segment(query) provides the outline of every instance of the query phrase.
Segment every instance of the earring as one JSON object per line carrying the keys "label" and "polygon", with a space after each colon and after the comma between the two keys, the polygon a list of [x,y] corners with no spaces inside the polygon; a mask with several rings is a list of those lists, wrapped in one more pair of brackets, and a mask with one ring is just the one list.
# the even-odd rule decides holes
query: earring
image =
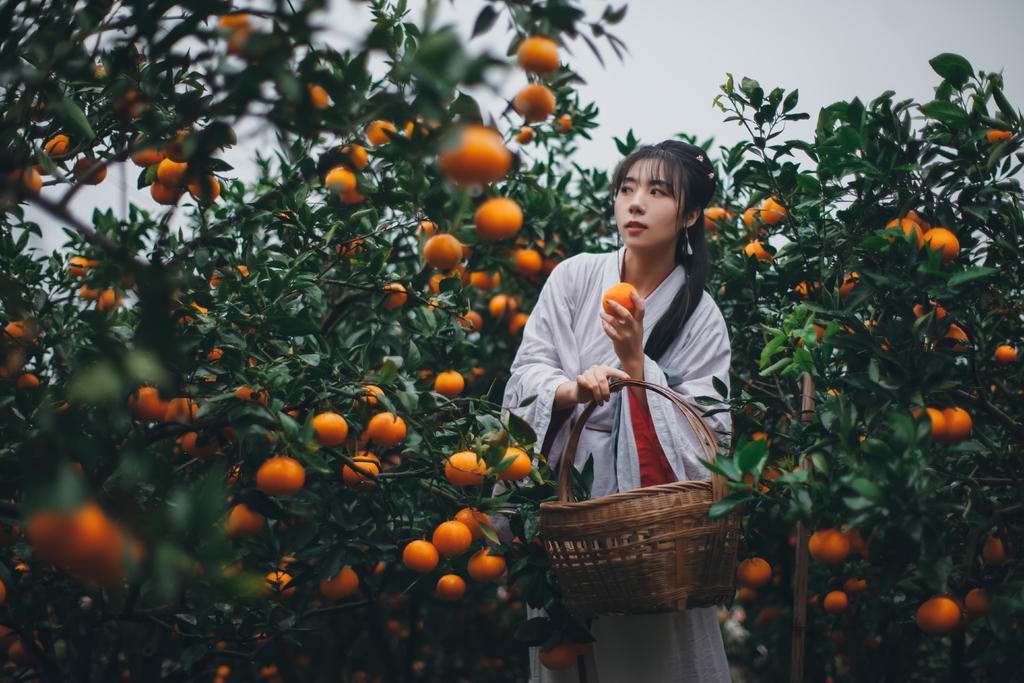
{"label": "earring", "polygon": [[689,233],[688,229],[684,229],[687,231],[685,233],[686,247],[685,251],[688,256],[692,255],[693,253],[692,247],[689,238]]}

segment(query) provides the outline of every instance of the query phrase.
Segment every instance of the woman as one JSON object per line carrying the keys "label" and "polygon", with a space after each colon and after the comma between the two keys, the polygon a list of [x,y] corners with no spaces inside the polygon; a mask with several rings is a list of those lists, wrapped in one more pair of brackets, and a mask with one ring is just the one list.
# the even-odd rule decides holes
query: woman
{"label": "woman", "polygon": [[[588,458],[594,459],[592,497],[670,481],[708,479],[710,474],[698,459],[701,450],[694,432],[678,409],[665,398],[636,387],[610,394],[609,379],[633,378],[667,387],[694,405],[697,397],[718,397],[713,378],[728,386],[730,351],[726,325],[714,301],[704,291],[708,268],[703,210],[715,191],[715,174],[701,147],[672,140],[637,149],[623,160],[613,177],[614,215],[623,247],[608,254],[581,254],[565,260],[553,270],[526,325],[502,403],[532,425],[552,468],[558,469],[573,419],[592,399],[600,405],[589,418],[579,442],[575,466],[581,470]],[[694,681],[707,683],[730,680],[715,608],[663,614],[595,618],[589,626],[596,641],[584,657],[587,682]],[[620,280],[636,286],[632,311],[612,301],[610,315],[602,309],[602,293]],[[540,666],[535,647],[531,651],[532,681],[579,681],[577,668],[553,672]],[[727,440],[732,424],[727,410],[705,419],[721,439]],[[523,408],[524,400],[535,395],[536,399]]]}

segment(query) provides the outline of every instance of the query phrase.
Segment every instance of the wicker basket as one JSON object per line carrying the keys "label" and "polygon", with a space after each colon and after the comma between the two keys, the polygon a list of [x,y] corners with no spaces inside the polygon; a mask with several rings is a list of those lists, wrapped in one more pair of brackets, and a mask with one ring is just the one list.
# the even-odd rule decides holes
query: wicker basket
{"label": "wicker basket", "polygon": [[[577,617],[668,612],[725,603],[732,599],[739,534],[739,514],[713,520],[708,517],[710,506],[724,495],[724,481],[715,473],[711,480],[679,482],[637,489],[581,502],[572,502],[571,474],[581,432],[596,404],[590,403],[574,426],[562,460],[559,478],[559,501],[540,504],[540,533],[568,610]],[[711,431],[695,409],[664,388],[637,380],[621,380],[612,384],[612,392],[627,386],[639,386],[667,397],[685,414],[701,442],[705,460],[713,462],[718,449]]]}

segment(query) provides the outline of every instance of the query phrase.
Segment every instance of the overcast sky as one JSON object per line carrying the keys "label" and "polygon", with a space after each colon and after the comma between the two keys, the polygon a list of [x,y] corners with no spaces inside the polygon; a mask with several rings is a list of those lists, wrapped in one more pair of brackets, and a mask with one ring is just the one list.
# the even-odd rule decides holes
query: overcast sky
{"label": "overcast sky", "polygon": [[[655,142],[683,131],[731,145],[745,135],[734,123],[723,123],[724,115],[711,104],[728,74],[755,78],[767,89],[776,86],[800,90],[799,110],[811,113],[811,122],[791,125],[784,137],[809,137],[818,108],[857,96],[866,101],[891,88],[899,98],[927,102],[939,80],[927,61],[941,52],[956,52],[966,57],[976,69],[1004,72],[1007,98],[1018,108],[1024,108],[1024,0],[861,0],[856,3],[815,0],[719,0],[715,2],[678,2],[638,0],[630,4],[623,22],[609,29],[626,43],[629,52],[621,63],[603,41],[598,42],[606,64],[602,67],[581,40],[570,43],[562,58],[587,82],[580,89],[580,103],[597,102],[600,113],[593,141],[582,143],[577,161],[583,166],[613,167],[619,156],[612,141],[632,128],[643,142]],[[115,168],[103,184],[76,195],[75,213],[88,221],[94,207],[114,206],[120,214],[121,192],[127,192],[130,201],[158,210],[146,191],[135,190],[136,167],[130,165],[124,173]],[[469,41],[473,21],[485,2],[478,0],[439,2],[443,20],[458,25],[471,51],[503,55],[510,39],[502,21],[481,37]],[[323,20],[322,41],[340,49],[357,46],[370,20],[365,3],[335,0]],[[526,81],[521,71],[513,69],[491,73],[490,88],[473,92],[495,116]],[[248,163],[258,143],[263,151],[274,144],[272,136],[263,140],[247,138],[227,156],[243,178],[252,172]],[[64,240],[57,224],[35,213],[53,247]],[[409,0],[411,21],[421,22],[426,1]],[[606,3],[588,0],[582,3],[592,21],[599,16]]]}

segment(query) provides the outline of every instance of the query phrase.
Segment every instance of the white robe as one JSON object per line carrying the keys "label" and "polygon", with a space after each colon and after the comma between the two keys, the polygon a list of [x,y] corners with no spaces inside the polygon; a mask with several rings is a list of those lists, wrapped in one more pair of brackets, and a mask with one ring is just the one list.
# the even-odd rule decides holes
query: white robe
{"label": "white robe", "polygon": [[[556,388],[596,363],[622,367],[603,328],[599,314],[603,292],[620,280],[623,248],[612,254],[579,254],[560,263],[550,275],[527,322],[504,395],[503,406],[526,420],[535,431],[540,446],[547,436]],[[587,653],[587,683],[627,683],[685,681],[716,683],[731,680],[715,607],[663,614],[595,618],[590,625],[596,641]],[[667,388],[695,406],[697,397],[719,397],[711,380],[715,376],[727,386],[731,352],[725,322],[714,301],[705,293],[680,335],[657,362],[645,356],[644,380]],[[579,442],[575,466],[581,470],[589,456],[594,459],[594,478],[591,494],[593,498],[640,487],[639,465],[628,400],[622,400],[623,389],[591,414]],[[658,439],[678,480],[709,479],[709,472],[697,460],[702,451],[691,427],[677,408],[665,398],[648,391],[648,403]],[[686,277],[679,265],[645,300],[644,343]],[[531,681],[539,683],[575,683],[578,679],[576,668],[551,672],[539,664],[536,648],[531,648]],[[556,469],[568,440],[571,424],[584,408],[580,404],[554,437],[548,463]],[[705,418],[722,443],[728,442],[732,422],[727,410]],[[520,407],[523,399],[537,396],[529,406]]]}

